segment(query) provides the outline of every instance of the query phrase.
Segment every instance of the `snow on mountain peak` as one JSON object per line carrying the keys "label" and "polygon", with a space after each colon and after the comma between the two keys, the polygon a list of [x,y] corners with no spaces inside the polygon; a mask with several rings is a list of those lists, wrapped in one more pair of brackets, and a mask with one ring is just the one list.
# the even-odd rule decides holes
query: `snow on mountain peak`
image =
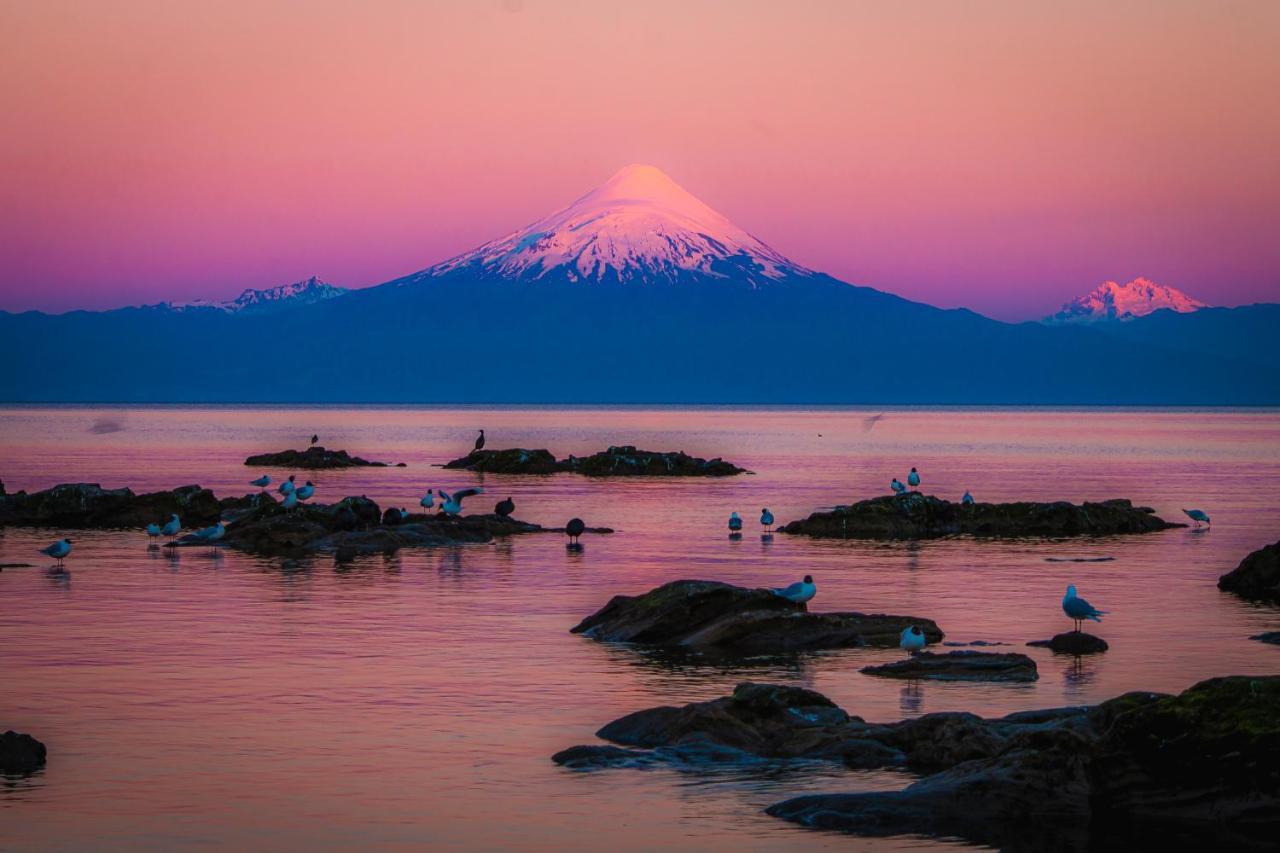
{"label": "snow on mountain peak", "polygon": [[412,280],[468,268],[512,278],[541,278],[555,271],[571,281],[634,280],[674,280],[686,273],[701,273],[714,276],[743,275],[757,285],[761,279],[780,279],[789,274],[810,274],[684,190],[659,168],[636,163],[620,170],[604,183],[566,208],[527,227],[424,271]]}
{"label": "snow on mountain peak", "polygon": [[267,289],[245,289],[235,299],[222,301],[200,300],[180,304],[162,303],[163,307],[174,310],[209,309],[221,310],[227,313],[256,313],[287,305],[300,305],[317,303],[346,293],[347,289],[332,285],[314,276],[307,279]]}
{"label": "snow on mountain peak", "polygon": [[1044,320],[1051,323],[1085,323],[1110,320],[1128,321],[1164,309],[1172,310],[1179,313],[1189,313],[1209,306],[1176,289],[1156,283],[1143,276],[1124,284],[1109,280],[1087,294],[1064,304],[1058,312]]}

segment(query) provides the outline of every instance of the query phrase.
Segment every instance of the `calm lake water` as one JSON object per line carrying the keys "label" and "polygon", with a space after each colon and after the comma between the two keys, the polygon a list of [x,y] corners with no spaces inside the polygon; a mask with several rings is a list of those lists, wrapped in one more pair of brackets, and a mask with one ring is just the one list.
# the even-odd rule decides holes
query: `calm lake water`
{"label": "calm lake water", "polygon": [[[821,690],[852,713],[883,722],[946,709],[993,713],[1100,701],[1129,690],[1177,691],[1211,675],[1280,673],[1280,649],[1247,638],[1280,627],[1280,610],[1248,604],[1216,590],[1215,580],[1253,549],[1280,538],[1280,413],[1272,411],[891,410],[871,427],[863,410],[92,408],[0,408],[0,476],[9,492],[81,480],[148,491],[197,482],[221,495],[245,493],[260,471],[241,464],[249,453],[303,446],[314,431],[325,445],[409,467],[314,473],[318,501],[363,493],[383,504],[414,506],[424,489],[484,485],[473,512],[511,495],[519,518],[558,526],[575,514],[618,533],[584,538],[583,553],[567,553],[559,535],[531,535],[478,546],[414,550],[339,566],[323,556],[294,567],[229,551],[162,553],[137,531],[77,531],[66,577],[53,577],[37,550],[61,531],[0,530],[0,562],[31,562],[35,567],[0,571],[0,727],[33,733],[50,747],[49,766],[32,777],[0,780],[0,846],[19,848],[443,846],[458,848],[654,849],[933,848],[958,845],[917,838],[861,840],[800,829],[761,814],[763,807],[802,792],[899,788],[912,776],[807,764],[702,771],[648,770],[567,771],[548,759],[627,711],[722,696],[741,680],[774,681]],[[755,586],[786,584],[808,573],[818,581],[815,608],[901,613],[934,618],[952,641],[1004,642],[1035,657],[1042,677],[1032,685],[900,684],[861,675],[859,667],[897,657],[897,652],[851,650],[738,667],[678,665],[574,636],[567,629],[616,593],[637,593],[676,578],[708,578]],[[755,520],[765,505],[784,523],[817,509],[882,493],[914,464],[923,472],[923,491],[955,500],[968,488],[981,501],[1130,498],[1178,521],[1181,507],[1202,507],[1214,518],[1212,529],[1076,541],[816,542],[779,535],[764,543]],[[720,480],[592,480],[565,474],[548,477],[483,476],[432,467],[469,451],[477,427],[486,427],[491,448],[517,446],[583,454],[621,443],[730,458],[756,474]],[[1112,645],[1107,654],[1077,661],[1022,644],[1070,628],[1058,604],[1068,582],[1110,615],[1094,630]],[[724,521],[733,509],[747,519],[747,536],[728,541]],[[1101,557],[1111,562],[1048,562],[1045,557]]]}

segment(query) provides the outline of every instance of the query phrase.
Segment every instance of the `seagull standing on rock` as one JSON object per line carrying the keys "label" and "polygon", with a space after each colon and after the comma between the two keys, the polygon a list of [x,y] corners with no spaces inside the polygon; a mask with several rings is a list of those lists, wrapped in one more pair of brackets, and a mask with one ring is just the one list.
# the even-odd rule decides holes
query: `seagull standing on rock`
{"label": "seagull standing on rock", "polygon": [[912,467],[909,473],[907,484],[913,489],[917,488],[920,484],[921,480],[920,476],[916,468]]}
{"label": "seagull standing on rock", "polygon": [[496,504],[494,510],[497,515],[504,518],[510,517],[514,511],[515,505],[511,497],[509,497]]}
{"label": "seagull standing on rock", "polygon": [[462,512],[462,501],[467,497],[478,495],[483,493],[483,488],[465,488],[455,492],[452,496],[448,493],[442,490],[439,494],[442,500],[441,511],[447,515],[456,516]]}
{"label": "seagull standing on rock", "polygon": [[1101,616],[1105,615],[1105,611],[1099,611],[1084,599],[1078,596],[1077,589],[1074,585],[1069,585],[1062,601],[1062,610],[1075,622],[1075,631],[1080,633],[1082,620],[1089,619],[1097,622],[1101,622]]}
{"label": "seagull standing on rock", "polygon": [[802,581],[793,583],[786,587],[770,589],[773,593],[794,603],[804,605],[816,595],[816,586],[811,575],[805,575]]}
{"label": "seagull standing on rock", "polygon": [[474,451],[477,452],[483,449],[485,445],[485,438],[484,429],[478,430],[479,434],[474,445]]}
{"label": "seagull standing on rock", "polygon": [[969,506],[973,505],[975,502],[973,497],[970,492],[966,490],[963,496],[961,501],[962,505]]}
{"label": "seagull standing on rock", "polygon": [[1210,518],[1203,510],[1197,509],[1191,509],[1189,510],[1185,508],[1181,511],[1195,522],[1195,526],[1199,527],[1202,522],[1208,526],[1210,523]]}
{"label": "seagull standing on rock", "polygon": [[250,482],[250,485],[264,489],[271,484],[272,481],[270,475],[265,474],[260,477]]}
{"label": "seagull standing on rock", "polygon": [[55,542],[40,550],[41,553],[53,558],[61,565],[66,556],[71,552],[72,547],[70,538],[65,538]]}
{"label": "seagull standing on rock", "polygon": [[911,656],[922,650],[926,644],[926,638],[924,634],[918,626],[912,625],[902,631],[899,646]]}
{"label": "seagull standing on rock", "polygon": [[314,495],[315,487],[313,483],[308,480],[304,486],[296,488],[293,493],[298,501],[305,501]]}
{"label": "seagull standing on rock", "polygon": [[298,505],[298,499],[296,491],[291,491],[286,494],[282,503],[283,510],[294,510]]}
{"label": "seagull standing on rock", "polygon": [[281,483],[277,490],[282,495],[287,495],[291,493],[295,490],[295,475],[290,475],[286,481]]}
{"label": "seagull standing on rock", "polygon": [[905,485],[895,477],[891,482],[891,489],[895,495],[903,495],[907,490]]}
{"label": "seagull standing on rock", "polygon": [[429,489],[426,494],[420,500],[420,506],[424,511],[429,512],[434,506],[434,489]]}

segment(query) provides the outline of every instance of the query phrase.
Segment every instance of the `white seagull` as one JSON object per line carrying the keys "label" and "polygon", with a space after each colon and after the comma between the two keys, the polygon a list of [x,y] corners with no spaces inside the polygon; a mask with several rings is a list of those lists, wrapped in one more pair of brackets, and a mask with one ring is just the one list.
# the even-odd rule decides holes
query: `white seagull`
{"label": "white seagull", "polygon": [[178,514],[171,514],[169,521],[165,523],[161,529],[161,534],[168,537],[172,541],[182,529],[180,520]]}
{"label": "white seagull", "polygon": [[926,644],[926,638],[924,634],[918,626],[912,625],[902,631],[899,644],[901,648],[911,656],[923,649]]}
{"label": "white seagull", "polygon": [[442,500],[441,511],[449,515],[458,515],[462,509],[462,501],[467,497],[483,494],[483,489],[478,487],[476,488],[465,488],[456,492],[451,495],[443,490],[438,493]]}
{"label": "white seagull", "polygon": [[250,481],[250,485],[259,487],[264,489],[271,484],[272,481],[270,475],[265,474],[254,480]]}
{"label": "white seagull", "polygon": [[806,575],[801,582],[793,583],[784,588],[775,588],[771,590],[774,594],[798,604],[804,604],[813,598],[816,593],[816,586],[811,575]]}
{"label": "white seagull", "polygon": [[279,494],[286,495],[292,493],[295,489],[295,475],[290,475],[287,480],[281,483],[277,490]]}
{"label": "white seagull", "polygon": [[739,532],[742,528],[742,521],[738,513],[735,510],[731,515],[728,521],[728,529],[732,532]]}
{"label": "white seagull", "polygon": [[64,559],[72,550],[71,540],[68,537],[55,542],[39,551],[43,554],[56,559],[60,565]]}
{"label": "white seagull", "polygon": [[891,482],[891,489],[895,495],[900,495],[906,492],[906,486],[895,477]]}
{"label": "white seagull", "polygon": [[961,501],[962,505],[973,505],[975,502],[973,497],[970,492],[966,490],[963,496]]}
{"label": "white seagull", "polygon": [[155,523],[149,523],[146,528],[146,532],[149,538],[154,540],[161,535],[161,526]]}
{"label": "white seagull", "polygon": [[1070,584],[1062,601],[1062,609],[1073,621],[1077,632],[1081,631],[1081,622],[1086,619],[1101,622],[1101,616],[1105,615],[1105,611],[1099,611],[1084,599],[1078,596],[1076,587]]}
{"label": "white seagull", "polygon": [[1195,526],[1199,527],[1202,522],[1208,526],[1210,523],[1210,518],[1203,510],[1197,509],[1191,509],[1189,510],[1185,508],[1181,511],[1195,522]]}
{"label": "white seagull", "polygon": [[287,492],[282,503],[282,507],[286,510],[292,510],[298,506],[298,499],[296,491]]}
{"label": "white seagull", "polygon": [[214,543],[221,539],[225,536],[226,529],[223,521],[219,520],[215,525],[195,531],[194,535],[207,543],[212,547]]}
{"label": "white seagull", "polygon": [[315,493],[315,486],[309,479],[304,485],[295,489],[294,493],[298,501],[304,501],[310,498]]}
{"label": "white seagull", "polygon": [[421,498],[420,505],[425,511],[430,511],[434,505],[434,489],[429,489],[424,497]]}
{"label": "white seagull", "polygon": [[920,476],[916,468],[912,467],[909,473],[907,484],[914,489],[920,485]]}
{"label": "white seagull", "polygon": [[767,508],[763,508],[761,512],[760,522],[766,529],[766,531],[770,530],[773,525],[775,520],[773,515]]}

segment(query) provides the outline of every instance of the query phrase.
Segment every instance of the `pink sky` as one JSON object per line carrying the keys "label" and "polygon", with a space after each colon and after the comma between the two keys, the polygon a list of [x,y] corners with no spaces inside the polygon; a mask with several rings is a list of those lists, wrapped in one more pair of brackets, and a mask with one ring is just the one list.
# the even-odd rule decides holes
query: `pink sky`
{"label": "pink sky", "polygon": [[1144,275],[1217,305],[1280,300],[1280,3],[1071,3],[644,2],[626,4],[540,0],[425,2],[116,3],[0,0],[0,105],[7,129],[0,136],[0,309],[103,307],[166,299],[220,298],[317,274],[336,284],[364,287],[427,266],[550,214],[632,161],[657,164],[694,194],[795,261],[841,278],[943,306],[963,305],[1006,320],[1037,317],[1103,281]]}

